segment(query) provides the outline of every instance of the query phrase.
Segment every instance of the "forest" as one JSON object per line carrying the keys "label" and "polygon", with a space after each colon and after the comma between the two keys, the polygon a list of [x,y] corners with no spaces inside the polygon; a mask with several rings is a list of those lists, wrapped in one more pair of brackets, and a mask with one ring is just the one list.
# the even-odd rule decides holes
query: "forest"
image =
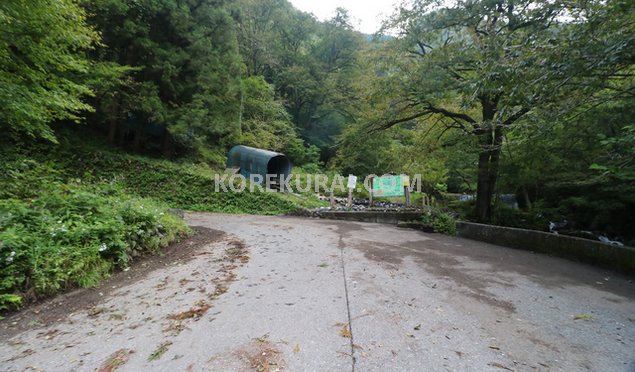
{"label": "forest", "polygon": [[[115,267],[123,267],[141,251],[158,249],[189,230],[167,212],[167,208],[255,213],[282,213],[295,207],[291,199],[277,195],[209,195],[202,177],[224,167],[227,150],[237,143],[288,154],[297,173],[354,174],[360,176],[389,173],[421,174],[425,193],[447,200],[455,194],[474,195],[474,201],[442,203],[458,217],[479,222],[546,230],[549,221],[565,221],[571,231],[604,235],[631,246],[635,243],[635,2],[628,0],[460,0],[454,1],[408,0],[397,6],[374,36],[355,31],[348,10],[338,7],[331,19],[323,22],[282,0],[7,0],[0,2],[0,114],[3,173],[0,182],[0,310],[73,285],[90,286]],[[90,254],[77,261],[77,251],[42,265],[36,247],[52,252],[71,252],[79,246]],[[515,194],[520,209],[510,209],[499,201],[499,194]]]}

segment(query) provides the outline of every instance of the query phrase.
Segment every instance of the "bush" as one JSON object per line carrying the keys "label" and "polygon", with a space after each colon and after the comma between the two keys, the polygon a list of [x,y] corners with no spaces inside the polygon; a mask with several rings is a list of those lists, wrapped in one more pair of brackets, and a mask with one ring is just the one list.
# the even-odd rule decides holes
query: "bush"
{"label": "bush", "polygon": [[[560,220],[563,218],[552,211],[544,208],[539,203],[535,203],[532,210],[513,209],[502,203],[493,204],[491,220],[489,224],[500,226],[530,229],[541,231],[545,231],[548,225],[549,219],[556,220]],[[453,200],[448,203],[448,207],[457,212],[459,219],[469,221],[476,221],[475,214],[475,200],[465,201]]]}
{"label": "bush", "polygon": [[28,301],[52,294],[70,287],[86,287],[96,285],[115,268],[126,267],[134,256],[149,252],[155,252],[188,231],[187,225],[177,217],[166,212],[167,207],[150,200],[133,197],[125,194],[117,184],[105,183],[90,185],[75,181],[62,182],[59,173],[49,165],[23,159],[5,163],[5,173],[0,179],[0,309],[19,306],[22,297]]}
{"label": "bush", "polygon": [[562,220],[550,210],[542,209],[537,202],[532,210],[513,209],[503,204],[495,204],[492,210],[492,215],[491,224],[501,226],[520,228],[544,231],[548,228],[549,219],[544,216],[553,216],[554,220]]}
{"label": "bush", "polygon": [[430,208],[424,213],[422,217],[422,221],[425,225],[429,225],[433,228],[435,232],[444,234],[449,235],[456,235],[456,221],[454,217],[450,214],[436,209]]}

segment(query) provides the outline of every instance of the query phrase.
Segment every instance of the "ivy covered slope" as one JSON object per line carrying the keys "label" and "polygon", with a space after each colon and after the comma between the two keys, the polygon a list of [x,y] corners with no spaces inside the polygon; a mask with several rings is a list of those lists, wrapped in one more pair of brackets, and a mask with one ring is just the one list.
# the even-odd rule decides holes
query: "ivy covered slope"
{"label": "ivy covered slope", "polygon": [[99,144],[82,145],[74,143],[70,145],[53,146],[46,144],[41,147],[31,146],[26,150],[15,150],[23,152],[19,156],[35,157],[43,161],[51,161],[67,179],[78,178],[88,182],[115,182],[128,193],[141,197],[153,198],[166,204],[173,208],[196,211],[275,215],[296,211],[301,205],[275,193],[260,191],[259,187],[250,192],[248,187],[244,192],[217,192],[213,175],[224,170],[215,170],[204,164],[181,163],[128,154]]}
{"label": "ivy covered slope", "polygon": [[128,195],[115,183],[103,183],[88,184],[76,179],[65,179],[64,174],[50,163],[44,163],[24,157],[9,159],[3,155],[3,171],[0,177],[0,310],[19,306],[23,302],[34,300],[71,287],[86,287],[95,285],[115,268],[126,267],[134,256],[149,252],[155,252],[189,231],[184,222],[176,216],[168,213],[166,205],[151,200]]}

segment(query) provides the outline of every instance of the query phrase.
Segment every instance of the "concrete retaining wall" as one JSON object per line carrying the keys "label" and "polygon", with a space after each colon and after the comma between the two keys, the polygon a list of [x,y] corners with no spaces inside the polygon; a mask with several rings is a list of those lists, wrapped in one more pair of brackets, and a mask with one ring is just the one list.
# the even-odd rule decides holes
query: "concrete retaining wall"
{"label": "concrete retaining wall", "polygon": [[[614,246],[596,241],[538,231],[465,222],[457,222],[457,234],[461,237],[513,248],[527,250],[565,258],[611,269],[635,275],[635,248]],[[312,213],[308,216],[339,220],[396,224],[403,221],[420,220],[421,212],[369,211],[321,211]]]}
{"label": "concrete retaining wall", "polygon": [[323,211],[319,213],[319,217],[338,220],[346,220],[362,222],[372,222],[379,223],[396,224],[401,221],[409,221],[421,219],[421,212],[393,212],[371,211]]}
{"label": "concrete retaining wall", "polygon": [[457,222],[457,232],[460,237],[487,242],[512,248],[534,251],[587,263],[612,269],[631,274],[635,274],[635,248],[615,246],[590,240],[567,236],[531,230],[496,226],[465,222]]}

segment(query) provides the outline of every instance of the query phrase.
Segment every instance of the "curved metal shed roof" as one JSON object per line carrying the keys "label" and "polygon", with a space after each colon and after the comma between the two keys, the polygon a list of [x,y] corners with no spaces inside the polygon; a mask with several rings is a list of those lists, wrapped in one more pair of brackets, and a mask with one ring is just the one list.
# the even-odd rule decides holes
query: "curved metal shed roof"
{"label": "curved metal shed roof", "polygon": [[240,169],[240,174],[248,178],[252,175],[260,175],[264,181],[267,174],[272,174],[285,177],[291,173],[292,166],[288,158],[284,154],[256,148],[240,145],[238,145],[231,148],[228,154],[227,163],[227,167]]}

